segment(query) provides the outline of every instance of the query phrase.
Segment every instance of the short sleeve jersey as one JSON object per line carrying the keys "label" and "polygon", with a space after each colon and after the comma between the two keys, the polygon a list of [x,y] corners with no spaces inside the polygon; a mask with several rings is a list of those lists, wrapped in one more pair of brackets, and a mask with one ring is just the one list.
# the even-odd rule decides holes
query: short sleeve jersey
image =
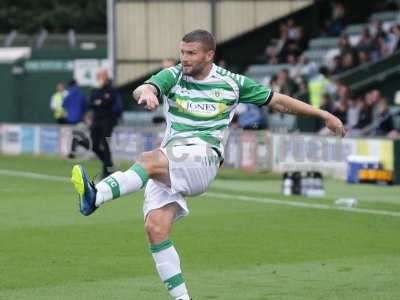
{"label": "short sleeve jersey", "polygon": [[214,64],[208,76],[202,80],[197,80],[190,76],[182,74],[181,64],[165,69],[154,75],[145,82],[156,86],[164,102],[164,109],[167,125],[166,133],[162,145],[165,146],[173,141],[183,141],[193,143],[207,143],[216,148],[223,154],[223,148],[225,132],[234,114],[234,110],[238,103],[251,103],[259,106],[268,104],[272,97],[272,90],[242,75],[235,74]]}

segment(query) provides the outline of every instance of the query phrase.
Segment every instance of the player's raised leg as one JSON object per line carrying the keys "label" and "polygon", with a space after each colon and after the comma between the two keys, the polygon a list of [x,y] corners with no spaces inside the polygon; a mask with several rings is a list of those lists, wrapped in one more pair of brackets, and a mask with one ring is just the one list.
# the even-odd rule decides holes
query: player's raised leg
{"label": "player's raised leg", "polygon": [[169,237],[175,219],[180,208],[178,204],[175,202],[158,209],[155,209],[149,212],[146,218],[145,225],[145,229],[150,243],[150,247],[157,271],[162,281],[165,285],[170,295],[178,300],[190,300],[184,279],[182,275],[179,256],[172,242]]}
{"label": "player's raised leg", "polygon": [[124,172],[118,171],[112,174],[104,179],[96,185],[90,180],[85,169],[82,165],[75,165],[72,170],[72,176],[71,180],[79,196],[80,202],[80,210],[83,215],[90,215],[101,205],[106,202],[124,195],[138,191],[146,184],[150,177],[166,184],[169,184],[168,160],[161,150],[157,149],[152,151],[142,153],[138,158],[135,164],[130,168]]}

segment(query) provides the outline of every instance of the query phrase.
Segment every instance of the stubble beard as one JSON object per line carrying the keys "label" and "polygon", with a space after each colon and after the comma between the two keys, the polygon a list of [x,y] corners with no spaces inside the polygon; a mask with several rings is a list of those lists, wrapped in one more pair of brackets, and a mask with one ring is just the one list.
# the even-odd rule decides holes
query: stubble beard
{"label": "stubble beard", "polygon": [[198,64],[198,67],[192,67],[190,72],[185,72],[185,70],[183,67],[183,73],[184,75],[194,77],[201,74],[205,68],[205,67],[204,65],[202,69]]}

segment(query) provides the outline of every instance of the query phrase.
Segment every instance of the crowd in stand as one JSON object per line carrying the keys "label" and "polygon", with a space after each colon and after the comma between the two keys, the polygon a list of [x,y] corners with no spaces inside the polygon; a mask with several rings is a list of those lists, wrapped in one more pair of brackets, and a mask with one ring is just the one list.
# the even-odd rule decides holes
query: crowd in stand
{"label": "crowd in stand", "polygon": [[[379,91],[374,89],[362,95],[352,95],[349,88],[337,81],[332,79],[332,75],[337,75],[363,64],[376,61],[392,54],[400,48],[400,24],[393,24],[388,31],[384,30],[381,22],[374,22],[364,28],[361,35],[354,41],[343,33],[351,19],[345,5],[339,2],[333,3],[332,15],[321,30],[321,36],[338,37],[337,54],[333,56],[326,66],[320,66],[308,59],[304,54],[307,47],[308,41],[303,28],[290,19],[279,26],[279,37],[268,44],[261,61],[267,64],[289,64],[289,67],[281,70],[266,83],[274,90],[310,102],[313,106],[322,108],[332,113],[342,120],[346,126],[349,136],[386,136],[394,138],[400,137],[399,132],[395,129],[394,114],[390,112],[388,100],[383,97]],[[239,116],[245,119],[246,111],[250,114],[252,110],[239,110]],[[320,133],[325,134],[327,129],[321,128]],[[264,119],[260,124],[260,128],[264,128]]]}
{"label": "crowd in stand", "polygon": [[[322,99],[321,108],[330,112],[339,118],[345,125],[348,137],[373,136],[383,136],[391,138],[400,138],[399,131],[395,129],[394,118],[394,114],[390,111],[388,102],[377,89],[371,90],[365,94],[359,95],[352,95],[348,87],[338,82],[335,85],[335,94],[324,93]],[[322,128],[319,134],[328,134],[327,128]]]}
{"label": "crowd in stand", "polygon": [[[347,137],[374,136],[385,136],[391,138],[400,138],[400,133],[395,127],[394,119],[396,113],[390,112],[388,100],[383,97],[378,89],[373,89],[365,94],[357,95],[353,95],[348,87],[337,81],[333,81],[330,77],[327,68],[322,67],[318,75],[314,81],[310,81],[309,86],[302,80],[299,85],[290,77],[287,69],[281,70],[276,77],[271,80],[271,88],[275,91],[281,92],[288,95],[296,97],[302,96],[306,99],[310,99],[312,104],[333,114],[339,118],[345,125],[348,133]],[[263,112],[261,108],[257,110],[249,105],[238,108],[238,126],[247,129],[262,129],[268,127],[268,119]],[[330,132],[320,124],[319,132],[322,136]],[[314,82],[316,86],[316,91],[313,90]],[[316,94],[312,98],[312,92]]]}
{"label": "crowd in stand", "polygon": [[382,28],[382,22],[374,22],[371,27],[364,28],[359,41],[353,47],[348,36],[344,35],[340,37],[338,44],[339,54],[333,57],[331,64],[331,72],[336,75],[349,70],[359,65],[371,62],[374,62],[382,58],[389,56],[399,49],[400,31],[400,25],[396,24],[391,28],[389,32],[385,32]]}
{"label": "crowd in stand", "polygon": [[308,40],[307,39],[304,32],[304,28],[295,24],[295,23],[291,18],[286,22],[282,23],[279,27],[279,38],[272,40],[270,44],[267,45],[265,52],[265,62],[268,64],[291,63],[296,63],[300,55],[307,47]]}
{"label": "crowd in stand", "polygon": [[[342,3],[338,2],[333,4],[332,15],[320,32],[320,37],[339,37],[337,48],[339,52],[329,59],[328,58],[327,64],[332,74],[339,74],[362,64],[378,60],[392,54],[400,48],[400,24],[393,24],[390,29],[384,30],[382,22],[376,21],[371,23],[363,29],[361,36],[352,38],[344,34],[344,29],[349,23],[348,12]],[[311,63],[304,53],[308,46],[309,39],[305,34],[305,29],[294,22],[292,18],[279,25],[279,31],[278,38],[270,40],[265,49],[265,53],[259,59],[259,61],[267,64],[290,64],[296,69],[293,77],[300,75],[308,77],[312,77],[316,69],[315,64]]]}
{"label": "crowd in stand", "polygon": [[[320,33],[319,37],[340,37],[337,46],[339,53],[333,57],[328,63],[333,74],[337,74],[352,68],[360,64],[378,60],[391,54],[399,48],[400,32],[400,25],[395,24],[388,30],[384,30],[382,22],[378,21],[373,22],[365,27],[360,37],[350,40],[349,36],[344,34],[345,27],[350,23],[349,12],[344,4],[340,2],[333,3],[332,16],[323,26]],[[260,57],[260,61],[269,64],[309,65],[308,59],[303,55],[308,46],[309,39],[305,34],[305,29],[295,23],[293,19],[288,20],[279,25],[279,29],[278,38],[270,40],[265,49],[265,53]],[[312,69],[302,75],[312,75]]]}

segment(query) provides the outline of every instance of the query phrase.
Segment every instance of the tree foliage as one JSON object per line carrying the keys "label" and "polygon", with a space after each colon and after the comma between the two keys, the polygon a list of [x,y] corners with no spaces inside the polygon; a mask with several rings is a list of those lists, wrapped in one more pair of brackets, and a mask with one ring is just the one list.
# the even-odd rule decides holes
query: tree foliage
{"label": "tree foliage", "polygon": [[6,33],[14,29],[24,33],[36,33],[42,29],[45,29],[52,33],[64,33],[70,29],[74,29],[78,33],[106,33],[106,0],[12,0],[0,0],[0,32]]}

